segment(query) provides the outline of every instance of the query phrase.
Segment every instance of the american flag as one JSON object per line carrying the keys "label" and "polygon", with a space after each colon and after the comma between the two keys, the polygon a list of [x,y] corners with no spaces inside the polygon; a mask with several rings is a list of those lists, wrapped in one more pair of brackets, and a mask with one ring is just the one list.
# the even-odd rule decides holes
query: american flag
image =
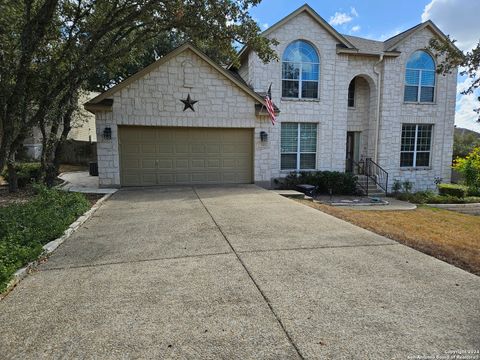
{"label": "american flag", "polygon": [[274,105],[271,99],[271,85],[272,87],[271,83],[270,86],[266,95],[265,98],[266,107],[271,119],[272,125],[275,125],[276,119],[274,107]]}

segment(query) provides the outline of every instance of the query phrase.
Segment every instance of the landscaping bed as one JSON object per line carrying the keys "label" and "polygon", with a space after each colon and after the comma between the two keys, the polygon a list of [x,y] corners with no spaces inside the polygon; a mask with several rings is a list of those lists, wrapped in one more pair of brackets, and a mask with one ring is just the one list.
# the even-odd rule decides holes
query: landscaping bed
{"label": "landscaping bed", "polygon": [[305,200],[296,200],[307,206],[314,208],[386,237],[390,238],[408,246],[480,276],[480,238],[477,233],[480,228],[480,217],[422,206],[415,210],[407,211],[361,211],[326,205]]}
{"label": "landscaping bed", "polygon": [[[89,195],[88,197],[83,194],[63,192],[59,190],[36,186],[33,193],[29,193],[20,201],[14,201],[7,205],[0,207],[0,294],[4,289],[16,270],[36,259],[43,251],[43,245],[61,236],[71,223],[90,208],[98,200],[99,195]],[[18,195],[20,199],[23,195]]]}

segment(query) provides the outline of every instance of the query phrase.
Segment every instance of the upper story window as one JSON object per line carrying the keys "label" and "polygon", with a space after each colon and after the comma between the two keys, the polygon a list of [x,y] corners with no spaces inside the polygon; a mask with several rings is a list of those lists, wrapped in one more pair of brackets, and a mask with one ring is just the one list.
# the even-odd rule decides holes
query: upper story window
{"label": "upper story window", "polygon": [[318,99],[319,72],[319,57],[317,52],[312,45],[304,41],[299,40],[291,43],[286,49],[283,55],[282,62],[282,97],[291,98]]}
{"label": "upper story window", "polygon": [[423,102],[430,103],[434,101],[435,77],[435,64],[433,59],[427,52],[419,50],[413,53],[409,59],[406,65],[405,81],[404,100],[406,102]]}
{"label": "upper story window", "polygon": [[348,88],[348,107],[354,107],[355,105],[355,78],[351,80],[351,81]]}

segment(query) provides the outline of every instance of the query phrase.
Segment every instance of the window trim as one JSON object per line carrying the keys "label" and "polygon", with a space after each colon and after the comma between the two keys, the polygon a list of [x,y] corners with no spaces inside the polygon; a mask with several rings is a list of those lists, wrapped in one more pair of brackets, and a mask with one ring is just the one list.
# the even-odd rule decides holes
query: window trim
{"label": "window trim", "polygon": [[[320,55],[317,48],[309,41],[302,39],[298,39],[289,43],[285,48],[283,52],[281,64],[281,84],[282,82],[281,97],[282,99],[297,100],[318,100],[320,97],[320,84],[321,64],[321,60]],[[285,53],[290,45],[296,42],[303,42],[311,46],[316,53],[318,59],[318,63],[312,62],[296,62],[288,61],[284,60]],[[299,75],[298,79],[285,79],[284,76],[283,65],[285,63],[300,64],[300,68]],[[303,65],[306,63],[318,66],[318,76],[316,80],[303,80]],[[298,82],[298,97],[289,97],[283,95],[283,82],[285,81]],[[317,97],[302,97],[303,86],[303,82],[317,82]]]}
{"label": "window trim", "polygon": [[[299,172],[302,171],[313,171],[317,169],[317,164],[318,142],[318,123],[314,122],[281,122],[286,124],[288,123],[292,124],[297,124],[297,152],[282,152],[281,146],[282,145],[280,140],[280,171],[290,172],[293,171]],[[315,152],[301,152],[301,124],[314,124],[316,129]],[[303,169],[300,168],[301,154],[315,154],[315,168]],[[281,160],[282,155],[296,155],[296,163],[297,165],[295,169],[282,169],[282,158]]]}
{"label": "window trim", "polygon": [[[416,104],[435,105],[436,103],[437,78],[435,58],[432,55],[432,54],[424,49],[416,49],[408,56],[405,64],[403,80],[404,85],[403,88],[403,104]],[[431,70],[426,69],[410,68],[406,67],[409,60],[416,52],[423,52],[430,56],[434,64],[434,68]],[[412,70],[419,71],[419,83],[416,85],[408,85],[407,83],[406,76],[407,70]],[[422,71],[433,71],[434,75],[434,86],[428,85],[423,86],[421,83],[422,77]],[[417,92],[416,101],[405,100],[405,88],[408,86],[418,86]],[[433,88],[433,97],[432,101],[420,101],[421,97],[421,87],[428,87]]]}
{"label": "window trim", "polygon": [[[406,125],[415,126],[414,151],[402,151],[401,147],[402,147],[403,134],[400,137],[400,169],[404,170],[413,169],[424,169],[431,168],[432,158],[432,154],[434,131],[434,124],[426,123],[403,123],[401,129],[402,133],[403,133],[403,127]],[[430,146],[428,151],[423,150],[421,151],[417,150],[418,142],[417,144],[418,138],[418,132],[419,126],[430,126]],[[417,153],[429,153],[429,161],[428,165],[416,166],[417,159]],[[413,164],[406,166],[402,166],[401,161],[401,157],[402,153],[413,153]]]}
{"label": "window trim", "polygon": [[[355,97],[356,91],[356,77],[354,77],[350,82],[348,86],[347,93],[347,107],[351,109],[354,109],[356,104],[356,95]],[[353,96],[351,99],[350,94],[350,87],[353,83]],[[353,104],[354,105],[350,105],[350,100],[352,100]]]}

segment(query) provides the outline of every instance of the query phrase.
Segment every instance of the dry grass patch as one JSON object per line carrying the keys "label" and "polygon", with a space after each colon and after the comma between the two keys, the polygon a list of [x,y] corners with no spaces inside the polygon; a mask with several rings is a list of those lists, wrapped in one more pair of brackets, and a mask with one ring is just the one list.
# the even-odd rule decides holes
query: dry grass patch
{"label": "dry grass patch", "polygon": [[303,204],[312,207],[376,233],[385,236],[480,276],[480,216],[462,214],[450,211],[427,207],[423,207],[410,211],[364,211],[348,209],[321,204],[305,200],[297,200]]}

